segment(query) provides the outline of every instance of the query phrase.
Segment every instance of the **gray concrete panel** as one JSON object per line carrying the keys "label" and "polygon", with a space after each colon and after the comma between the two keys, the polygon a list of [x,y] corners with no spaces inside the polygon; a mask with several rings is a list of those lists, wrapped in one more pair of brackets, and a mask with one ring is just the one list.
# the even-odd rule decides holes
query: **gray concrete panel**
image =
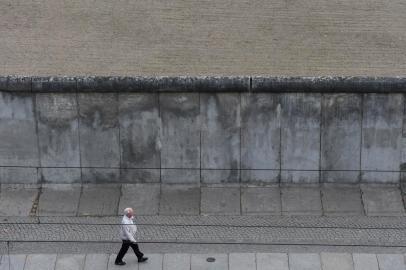
{"label": "gray concrete panel", "polygon": [[23,167],[0,167],[0,183],[21,184],[33,184],[38,183],[38,175],[37,168]]}
{"label": "gray concrete panel", "polygon": [[161,164],[162,168],[200,168],[200,127],[199,94],[191,93],[168,93],[160,95],[160,110],[162,125],[162,137]]}
{"label": "gray concrete panel", "polygon": [[[227,254],[192,254],[191,259],[191,270],[221,270],[228,269],[228,258]],[[206,258],[208,258],[211,257],[215,258],[215,262],[207,262]]]}
{"label": "gray concrete panel", "polygon": [[353,255],[354,269],[357,270],[379,270],[379,268],[377,258],[375,254],[358,253],[354,253]]}
{"label": "gray concrete panel", "polygon": [[76,216],[77,212],[80,194],[81,189],[79,185],[65,184],[47,184],[42,186],[42,191],[39,202],[38,211],[38,216]]}
{"label": "gray concrete panel", "polygon": [[380,270],[406,270],[405,259],[403,254],[377,254],[378,263],[379,267]]}
{"label": "gray concrete panel", "polygon": [[134,210],[136,215],[157,215],[159,210],[160,188],[160,184],[123,184],[121,192],[122,196],[121,196],[119,205],[118,214],[121,215],[124,209],[131,206]]}
{"label": "gray concrete panel", "polygon": [[399,172],[392,172],[372,171],[361,171],[361,182],[364,183],[375,183],[394,184],[398,184],[400,180],[400,177],[401,173]]}
{"label": "gray concrete panel", "polygon": [[280,179],[280,173],[279,169],[273,170],[247,170],[245,169],[240,171],[241,177],[241,183],[254,184],[265,184],[278,183]]}
{"label": "gray concrete panel", "polygon": [[183,184],[196,184],[200,183],[200,169],[161,169],[161,181],[162,183]]}
{"label": "gray concrete panel", "polygon": [[161,175],[160,169],[121,169],[120,172],[120,182],[123,183],[156,183],[160,182],[160,173]]}
{"label": "gray concrete panel", "polygon": [[105,184],[103,185],[83,185],[79,203],[78,215],[85,216],[113,216],[117,214],[118,209],[118,205],[121,193],[121,185],[113,185]]}
{"label": "gray concrete panel", "polygon": [[25,265],[24,270],[54,270],[56,262],[57,256],[56,254],[31,254],[27,256]]}
{"label": "gray concrete panel", "polygon": [[359,183],[361,180],[361,172],[358,170],[354,171],[342,170],[337,170],[331,171],[327,170],[323,170],[319,173],[321,173],[320,178],[320,182],[323,183],[349,183],[347,184],[355,183]]}
{"label": "gray concrete panel", "polygon": [[200,187],[192,185],[162,185],[161,188],[160,204],[159,215],[200,215]]}
{"label": "gray concrete panel", "polygon": [[369,216],[404,216],[405,212],[400,190],[398,187],[388,186],[375,186],[361,185],[362,196],[363,202],[366,214]]}
{"label": "gray concrete panel", "polygon": [[330,185],[326,185],[321,188],[322,195],[322,199],[323,211],[324,215],[331,216],[356,216],[363,215],[364,211],[362,203],[361,194],[361,189],[357,186],[344,186]]}
{"label": "gray concrete panel", "polygon": [[160,129],[161,121],[159,115],[159,98],[157,93],[150,93],[146,94],[142,93],[137,94],[119,94],[119,109],[121,156],[121,166],[125,168],[160,168],[160,152],[161,146]]}
{"label": "gray concrete panel", "polygon": [[248,187],[246,188],[241,188],[241,208],[242,214],[268,215],[281,215],[281,204],[280,191],[279,187]]}
{"label": "gray concrete panel", "polygon": [[311,253],[290,253],[289,256],[289,264],[290,270],[322,270],[321,265],[320,258],[319,254]]}
{"label": "gray concrete panel", "polygon": [[148,257],[148,261],[141,263],[138,264],[138,269],[141,270],[162,270],[163,264],[163,255],[161,254],[147,254],[146,256]]}
{"label": "gray concrete panel", "polygon": [[171,253],[173,254],[164,254],[163,261],[163,270],[190,270],[191,264],[191,254],[175,253]]}
{"label": "gray concrete panel", "polygon": [[34,202],[38,195],[39,189],[35,187],[30,187],[10,185],[1,185],[0,200],[0,216],[29,216]]}
{"label": "gray concrete panel", "polygon": [[256,262],[255,253],[230,253],[229,256],[229,261],[228,270],[256,270]]}
{"label": "gray concrete panel", "polygon": [[[241,96],[241,167],[244,169],[280,169],[280,141],[281,107],[279,103],[279,95],[275,94],[247,94],[243,93]],[[268,180],[267,178],[257,177],[254,173],[252,181]],[[252,176],[247,174],[247,177]]]}
{"label": "gray concrete panel", "polygon": [[36,104],[38,127],[38,136],[40,151],[41,165],[45,167],[80,167],[79,137],[78,124],[78,110],[76,94],[62,94],[49,93],[45,94],[36,94]]}
{"label": "gray concrete panel", "polygon": [[116,94],[104,93],[83,93],[78,94],[80,135],[80,143],[81,163],[82,167],[120,167],[119,140],[118,105]]}
{"label": "gray concrete panel", "polygon": [[0,270],[24,270],[24,267],[27,255],[21,254],[13,254],[11,255],[4,255],[1,257],[0,266]]}
{"label": "gray concrete panel", "polygon": [[328,172],[332,170],[360,170],[361,128],[362,106],[362,96],[357,94],[324,94],[322,97],[322,120],[321,124],[322,128],[321,137],[321,170],[323,170],[321,177],[321,182],[359,182],[359,171],[357,176],[356,172],[346,173]]}
{"label": "gray concrete panel", "polygon": [[321,203],[320,192],[318,188],[310,187],[281,187],[282,215],[322,215],[322,207]]}
{"label": "gray concrete panel", "polygon": [[[401,162],[401,141],[402,135],[403,113],[404,107],[402,94],[396,94],[386,95],[380,94],[364,94],[363,109],[362,136],[361,170],[392,171],[399,171]],[[368,175],[362,175],[362,182],[380,182],[385,183],[393,180],[391,174],[386,178],[377,179],[374,177],[368,178]]]}
{"label": "gray concrete panel", "polygon": [[205,179],[210,182],[238,182],[239,178],[236,173],[240,166],[240,94],[217,93],[217,94],[202,93],[200,95],[201,131],[201,165],[202,169],[233,169],[230,171],[218,171],[213,173],[205,172],[211,175],[208,177],[202,175],[202,180]]}
{"label": "gray concrete panel", "polygon": [[58,254],[55,267],[55,270],[84,270],[85,256],[84,254]]}
{"label": "gray concrete panel", "polygon": [[84,266],[84,270],[96,270],[94,269],[101,270],[107,270],[108,265],[109,255],[107,254],[86,254],[85,262]]}
{"label": "gray concrete panel", "polygon": [[38,166],[39,164],[38,146],[34,110],[33,96],[26,94],[12,94],[4,92],[0,92],[0,164],[3,166]]}
{"label": "gray concrete panel", "polygon": [[52,183],[57,184],[62,183],[66,184],[71,183],[81,183],[82,179],[81,178],[81,168],[39,168],[39,176],[41,183]]}
{"label": "gray concrete panel", "polygon": [[256,257],[257,270],[289,270],[289,267],[288,254],[284,253],[258,253],[257,252]]}
{"label": "gray concrete panel", "polygon": [[240,170],[236,169],[235,170],[223,169],[219,170],[213,169],[207,169],[209,170],[202,169],[201,172],[201,182],[206,184],[227,183],[236,183],[240,182]]}
{"label": "gray concrete panel", "polygon": [[[293,93],[291,94],[285,94],[281,95],[281,110],[282,114],[281,123],[281,170],[319,170],[320,154],[320,126],[321,94]],[[297,177],[291,178],[281,179],[282,183],[290,180],[299,182],[303,179]],[[318,178],[312,179],[315,182],[319,182]],[[310,178],[305,178],[306,182]]]}
{"label": "gray concrete panel", "polygon": [[349,253],[328,253],[322,252],[320,255],[321,259],[322,269],[325,270],[354,270],[354,265],[352,255]]}
{"label": "gray concrete panel", "polygon": [[110,183],[120,183],[120,169],[104,168],[83,168],[81,169],[82,173],[82,182],[85,183],[93,183],[97,184]]}
{"label": "gray concrete panel", "polygon": [[240,188],[209,187],[201,187],[201,214],[226,215],[240,215]]}
{"label": "gray concrete panel", "polygon": [[299,183],[303,184],[310,183],[318,183],[319,181],[319,176],[320,174],[318,170],[308,170],[304,171],[300,170],[282,170],[280,174],[281,178],[281,183]]}

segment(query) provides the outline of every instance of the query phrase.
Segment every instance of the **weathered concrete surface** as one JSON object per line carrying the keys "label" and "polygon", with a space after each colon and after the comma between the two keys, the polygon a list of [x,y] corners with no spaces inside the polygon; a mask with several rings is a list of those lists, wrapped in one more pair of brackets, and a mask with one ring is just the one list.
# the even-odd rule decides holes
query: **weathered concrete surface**
{"label": "weathered concrete surface", "polygon": [[267,215],[281,215],[281,204],[280,191],[279,187],[248,187],[241,189],[241,208],[242,214]]}
{"label": "weathered concrete surface", "polygon": [[82,93],[78,95],[79,108],[80,142],[83,147],[80,147],[82,167],[120,167],[118,116],[118,102],[116,94],[86,93]]}
{"label": "weathered concrete surface", "polygon": [[165,1],[122,1],[114,3],[104,0],[95,5],[93,1],[56,2],[52,1],[20,1],[2,0],[1,5],[0,43],[4,45],[0,52],[0,74],[59,74],[66,75],[81,74],[132,75],[227,74],[323,75],[339,74],[346,75],[404,75],[406,64],[406,54],[404,26],[405,7],[403,1],[350,1],[325,3],[317,0],[312,0],[303,5],[297,2],[273,1],[239,1],[231,3],[225,0],[213,2],[203,1],[186,2],[179,0],[169,3]]}
{"label": "weathered concrete surface", "polygon": [[39,168],[38,172],[38,176],[41,183],[59,183],[63,184],[76,183],[81,183],[82,179],[81,168]]}
{"label": "weathered concrete surface", "polygon": [[361,170],[363,170],[361,180],[364,182],[399,182],[400,175],[401,151],[401,144],[404,106],[403,95],[399,94],[388,95],[376,94],[364,94],[363,109],[362,136]]}
{"label": "weathered concrete surface", "polygon": [[354,265],[352,255],[349,253],[327,253],[323,252],[320,254],[322,269],[325,270],[354,270]]}
{"label": "weathered concrete surface", "polygon": [[160,182],[160,170],[159,168],[157,169],[121,169],[120,172],[120,182],[123,183],[155,183]]}
{"label": "weathered concrete surface", "polygon": [[48,184],[42,186],[42,193],[40,197],[38,209],[38,216],[75,216],[77,212],[81,188],[77,185],[61,184]]}
{"label": "weathered concrete surface", "polygon": [[55,254],[31,254],[27,256],[25,264],[24,270],[54,270],[57,257],[57,255]]}
{"label": "weathered concrete surface", "polygon": [[280,174],[279,170],[280,166],[280,114],[279,95],[259,94],[241,94],[241,167],[244,171],[241,171],[241,182],[259,183],[279,182]]}
{"label": "weathered concrete surface", "polygon": [[118,215],[122,215],[124,209],[128,207],[132,207],[136,214],[145,215],[157,215],[159,211],[160,185],[154,184],[123,184],[121,191],[121,196],[118,209]]}
{"label": "weathered concrete surface", "polygon": [[14,254],[10,255],[4,255],[1,257],[0,255],[1,260],[0,261],[0,270],[24,270],[24,267],[26,259],[27,256],[23,254]]}
{"label": "weathered concrete surface", "polygon": [[354,269],[357,270],[379,270],[379,267],[377,258],[375,254],[355,253],[353,255]]}
{"label": "weathered concrete surface", "polygon": [[75,94],[36,94],[36,102],[38,129],[38,138],[40,150],[41,165],[44,167],[80,167],[79,137],[78,124],[78,108]]}
{"label": "weathered concrete surface", "polygon": [[401,254],[377,254],[377,256],[379,267],[380,270],[404,270],[406,269],[405,260],[404,256]]}
{"label": "weathered concrete surface", "polygon": [[0,92],[0,125],[1,129],[0,136],[0,164],[3,166],[38,166],[39,162],[38,145],[36,135],[36,131],[33,96],[26,94],[11,94],[4,92]]}
{"label": "weathered concrete surface", "polygon": [[112,216],[117,214],[118,210],[118,205],[121,193],[120,189],[121,187],[117,185],[83,185],[79,203],[78,211],[78,215],[101,216]]}
{"label": "weathered concrete surface", "polygon": [[38,183],[39,178],[37,168],[27,167],[0,167],[0,183],[25,184],[34,184]]}
{"label": "weathered concrete surface", "polygon": [[330,185],[326,185],[321,188],[323,211],[324,215],[331,216],[336,216],[363,215],[364,211],[362,203],[361,194],[361,189],[357,186],[344,186]]}
{"label": "weathered concrete surface", "polygon": [[288,255],[285,253],[257,253],[256,256],[256,260],[257,270],[267,270],[271,269],[280,270],[289,270],[289,266]]}
{"label": "weathered concrete surface", "polygon": [[163,259],[163,270],[190,270],[191,258],[191,254],[175,253],[171,253],[173,254],[164,254]]}
{"label": "weathered concrete surface", "polygon": [[74,270],[83,269],[84,267],[85,259],[85,255],[83,254],[58,254],[55,266],[55,270]]}
{"label": "weathered concrete surface", "polygon": [[81,169],[82,175],[82,182],[85,183],[120,183],[120,169],[112,168],[83,168]]}
{"label": "weathered concrete surface", "polygon": [[220,183],[239,182],[240,178],[239,174],[240,162],[240,95],[234,93],[228,94],[222,93],[214,94],[200,93],[200,100],[201,130],[201,166],[202,172],[201,181],[204,183]]}
{"label": "weathered concrete surface", "polygon": [[109,255],[107,254],[86,254],[85,262],[84,266],[84,270],[91,270],[95,269],[102,270],[107,270],[108,265]]}
{"label": "weathered concrete surface", "polygon": [[0,216],[28,216],[30,213],[34,202],[38,195],[39,190],[37,186],[19,185],[10,185],[5,184],[1,185],[0,198]]}
{"label": "weathered concrete surface", "polygon": [[[191,259],[191,270],[219,270],[228,269],[228,256],[224,254],[192,254]],[[205,260],[209,257],[211,257],[215,258],[215,262],[208,262]]]}
{"label": "weathered concrete surface", "polygon": [[200,187],[191,185],[161,185],[161,191],[160,206],[159,213],[162,215],[180,214],[181,215],[200,215]]}
{"label": "weathered concrete surface", "polygon": [[122,168],[160,168],[160,152],[161,144],[160,133],[159,100],[158,94],[119,94],[119,120],[120,124],[121,164]]}
{"label": "weathered concrete surface", "polygon": [[405,216],[405,211],[400,190],[396,187],[375,186],[361,185],[362,196],[363,202],[366,214],[369,216]]}
{"label": "weathered concrete surface", "polygon": [[229,264],[228,265],[228,269],[241,270],[257,270],[256,262],[255,253],[230,253],[228,257]]}
{"label": "weathered concrete surface", "polygon": [[281,95],[281,109],[282,113],[281,126],[281,182],[296,183],[319,183],[320,141],[320,126],[321,94],[312,94],[296,93],[294,94],[285,94]]}
{"label": "weathered concrete surface", "polygon": [[299,187],[292,186],[288,187],[281,187],[282,215],[321,215],[322,209],[320,194],[320,190],[318,188],[306,187]]}
{"label": "weathered concrete surface", "polygon": [[320,255],[318,254],[302,253],[303,254],[297,253],[293,253],[289,254],[289,264],[290,270],[321,270],[322,268],[321,269]]}
{"label": "weathered concrete surface", "polygon": [[201,187],[201,214],[228,215],[238,215],[241,213],[240,208],[240,190],[237,188],[209,187]]}
{"label": "weathered concrete surface", "polygon": [[357,94],[324,94],[322,98],[321,159],[321,182],[359,182],[360,175],[361,135],[362,96]]}
{"label": "weathered concrete surface", "polygon": [[[177,94],[162,94],[160,97],[160,110],[162,125],[162,140],[161,163],[161,168],[176,169],[193,169],[200,168],[200,138],[199,95],[192,93],[185,93]],[[200,172],[192,171],[178,171],[174,170],[166,171],[162,171],[162,182],[172,182],[176,181],[185,182],[195,182],[200,180]]]}

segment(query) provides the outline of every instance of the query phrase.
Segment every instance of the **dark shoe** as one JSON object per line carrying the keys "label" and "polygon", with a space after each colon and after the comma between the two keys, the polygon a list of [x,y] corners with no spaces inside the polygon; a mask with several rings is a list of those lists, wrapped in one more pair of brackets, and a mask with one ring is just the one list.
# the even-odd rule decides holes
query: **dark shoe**
{"label": "dark shoe", "polygon": [[120,261],[122,262],[115,262],[115,265],[121,265],[122,266],[126,264],[124,261]]}
{"label": "dark shoe", "polygon": [[148,260],[148,257],[145,257],[138,259],[138,262],[144,262]]}

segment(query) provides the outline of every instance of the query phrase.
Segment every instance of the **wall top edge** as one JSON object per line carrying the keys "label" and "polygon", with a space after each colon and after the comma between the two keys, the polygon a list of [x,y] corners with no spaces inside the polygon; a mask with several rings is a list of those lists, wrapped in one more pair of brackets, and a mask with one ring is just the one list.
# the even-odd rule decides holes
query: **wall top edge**
{"label": "wall top edge", "polygon": [[337,77],[333,76],[317,77],[284,77],[246,76],[224,77],[220,76],[202,77],[140,77],[94,76],[84,76],[72,77],[58,76],[52,77],[18,76],[10,75],[8,76],[0,76],[0,91],[17,92],[268,92],[272,93],[289,92],[350,93],[406,93],[406,77]]}

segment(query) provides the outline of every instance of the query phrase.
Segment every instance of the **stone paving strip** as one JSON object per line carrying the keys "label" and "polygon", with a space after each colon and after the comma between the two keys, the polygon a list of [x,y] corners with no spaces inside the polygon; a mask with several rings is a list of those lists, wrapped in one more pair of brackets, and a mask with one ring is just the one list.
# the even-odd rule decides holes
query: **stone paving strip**
{"label": "stone paving strip", "polygon": [[0,270],[91,270],[133,269],[144,270],[406,270],[405,254],[399,254],[333,253],[329,253],[323,252],[321,253],[235,253],[201,254],[180,253],[148,254],[149,259],[146,263],[138,264],[134,255],[130,253],[124,258],[127,263],[125,266],[115,266],[114,261],[116,254],[24,254],[0,255]]}
{"label": "stone paving strip", "polygon": [[[406,247],[406,218],[371,218],[365,217],[356,219],[348,218],[333,218],[313,217],[313,219],[301,217],[270,217],[266,218],[258,217],[250,219],[238,216],[234,217],[204,217],[196,216],[194,220],[190,217],[141,217],[137,218],[139,231],[137,236],[139,241],[145,243],[160,243],[221,244],[306,245],[357,246]],[[118,242],[119,217],[104,218],[98,222],[93,222],[95,218],[59,218],[42,219],[39,223],[0,223],[0,241],[6,242]]]}
{"label": "stone paving strip", "polygon": [[37,216],[41,217],[58,216],[105,216],[120,215],[125,207],[132,206],[138,215],[193,215],[240,215],[245,216],[260,215],[293,216],[297,215],[312,216],[405,216],[405,210],[401,189],[395,185],[333,185],[325,184],[318,186],[297,185],[256,187],[238,186],[204,186],[148,183],[150,184],[54,184],[32,185],[12,185],[4,184],[0,186],[0,216]]}

